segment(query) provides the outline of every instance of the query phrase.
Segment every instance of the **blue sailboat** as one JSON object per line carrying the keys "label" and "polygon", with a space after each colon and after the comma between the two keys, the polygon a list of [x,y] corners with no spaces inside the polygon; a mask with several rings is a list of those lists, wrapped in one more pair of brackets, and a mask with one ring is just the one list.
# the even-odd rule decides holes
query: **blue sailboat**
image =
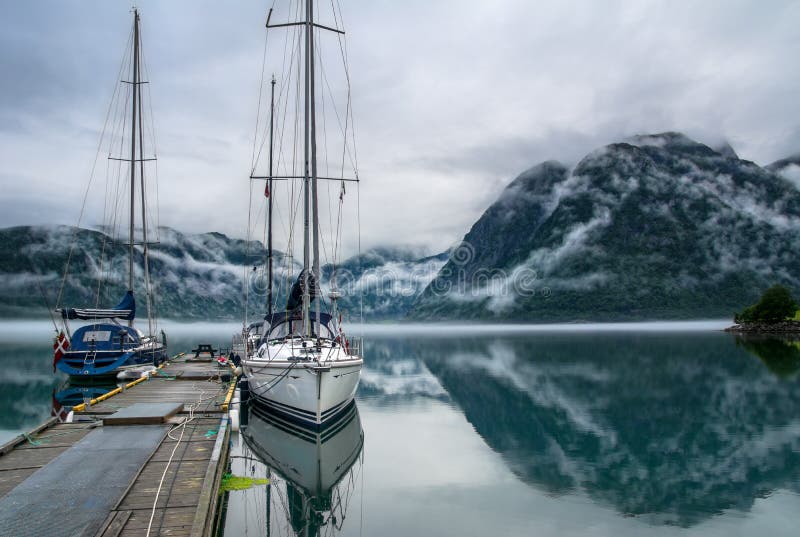
{"label": "blue sailboat", "polygon": [[[152,302],[148,259],[147,213],[146,208],[144,162],[151,159],[144,157],[143,138],[141,65],[139,12],[134,9],[133,46],[131,55],[132,75],[130,80],[121,82],[130,85],[131,119],[130,124],[130,158],[108,158],[117,161],[128,161],[130,165],[129,185],[130,191],[128,282],[126,294],[116,306],[110,309],[88,308],[57,308],[64,326],[54,341],[54,367],[69,375],[83,378],[116,374],[122,369],[151,364],[157,366],[167,358],[166,337],[162,330],[159,338],[154,334],[156,327],[150,314]],[[134,296],[134,237],[137,185],[141,196],[141,218],[144,286],[147,303],[149,335],[145,334],[133,325],[136,315],[136,302]],[[91,321],[71,332],[69,320]],[[99,290],[95,302],[99,302]]]}
{"label": "blue sailboat", "polygon": [[[60,310],[64,322],[71,319],[102,321],[82,326],[71,334],[69,348],[61,354],[55,365],[59,370],[72,376],[93,376],[114,374],[123,368],[151,364],[157,366],[167,358],[166,342],[164,337],[159,341],[157,337],[146,335],[132,325],[135,315],[135,300],[132,291],[128,291],[120,304],[111,309],[79,309],[69,308]],[[124,326],[118,323],[119,319],[131,322],[131,326]]]}

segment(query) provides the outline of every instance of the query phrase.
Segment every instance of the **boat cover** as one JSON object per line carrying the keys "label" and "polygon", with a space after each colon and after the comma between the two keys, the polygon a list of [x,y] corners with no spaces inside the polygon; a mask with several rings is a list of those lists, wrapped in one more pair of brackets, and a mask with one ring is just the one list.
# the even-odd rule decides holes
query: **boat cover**
{"label": "boat cover", "polygon": [[[302,270],[290,291],[286,309],[290,311],[298,309],[302,306],[302,300],[304,288],[304,276],[305,270]],[[319,295],[319,290],[313,272],[308,272],[308,278],[310,289],[309,293],[311,302]]]}
{"label": "boat cover", "polygon": [[83,326],[74,332],[71,339],[70,353],[90,351],[117,351],[122,352],[130,350],[141,342],[139,335],[135,329],[108,323],[97,323]]}
{"label": "boat cover", "polygon": [[[289,321],[295,321],[302,320],[301,312],[295,311],[293,312],[280,312],[274,313],[270,316],[266,316],[265,320],[271,327]],[[328,326],[332,320],[332,315],[321,311],[319,314],[321,324]],[[311,320],[315,322],[316,320],[316,313],[312,311],[311,314]]]}
{"label": "boat cover", "polygon": [[80,319],[85,320],[117,318],[115,319],[133,320],[135,317],[135,300],[132,291],[129,290],[117,306],[111,309],[89,309],[65,308],[60,310],[63,318],[68,319]]}
{"label": "boat cover", "polygon": [[[291,325],[302,320],[302,316],[301,311],[295,311],[274,313],[270,316],[265,316],[265,321],[269,326],[262,338],[262,342],[267,338],[284,337],[293,332]],[[322,337],[333,337],[333,330],[331,326],[332,318],[330,314],[323,312],[319,312],[319,317],[320,324],[325,328],[320,330]],[[311,316],[312,330],[316,322],[316,312],[311,312]],[[276,330],[282,330],[278,328],[285,324],[282,332],[276,334]],[[298,330],[295,326],[294,331]]]}

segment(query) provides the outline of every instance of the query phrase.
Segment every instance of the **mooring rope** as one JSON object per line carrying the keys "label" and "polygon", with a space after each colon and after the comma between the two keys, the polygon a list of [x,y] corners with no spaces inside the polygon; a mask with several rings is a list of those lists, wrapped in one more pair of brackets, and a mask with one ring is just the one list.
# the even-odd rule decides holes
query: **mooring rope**
{"label": "mooring rope", "polygon": [[[155,496],[151,512],[147,529],[146,536],[149,537],[151,531],[158,500],[164,481],[177,449],[181,442],[186,429],[186,425],[195,419],[194,412],[200,406],[202,402],[216,398],[220,393],[216,393],[207,399],[202,396],[207,392],[201,392],[200,397],[197,401],[189,405],[189,415],[179,424],[175,426],[166,433],[168,437],[176,442],[162,474]],[[177,439],[172,436],[172,432],[178,428],[181,428],[181,434]]]}

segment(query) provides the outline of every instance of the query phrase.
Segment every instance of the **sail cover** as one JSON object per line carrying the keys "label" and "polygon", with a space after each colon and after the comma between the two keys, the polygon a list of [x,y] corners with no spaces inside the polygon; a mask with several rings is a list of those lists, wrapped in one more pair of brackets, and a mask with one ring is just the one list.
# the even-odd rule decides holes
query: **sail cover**
{"label": "sail cover", "polygon": [[[302,306],[304,276],[305,270],[303,270],[296,281],[293,285],[290,291],[286,309],[289,311],[294,311]],[[308,272],[308,278],[310,289],[309,294],[311,302],[319,293],[318,287],[313,272]]]}
{"label": "sail cover", "polygon": [[60,310],[63,318],[68,319],[80,319],[84,320],[103,319],[108,319],[113,318],[127,320],[133,320],[135,316],[135,300],[132,291],[129,290],[117,306],[111,309],[91,309],[65,308]]}

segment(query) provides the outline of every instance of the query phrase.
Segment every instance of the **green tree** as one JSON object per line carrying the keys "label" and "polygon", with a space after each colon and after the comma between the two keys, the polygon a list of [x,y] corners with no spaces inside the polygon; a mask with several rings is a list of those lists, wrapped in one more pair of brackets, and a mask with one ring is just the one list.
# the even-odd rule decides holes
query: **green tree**
{"label": "green tree", "polygon": [[783,321],[794,316],[798,306],[791,293],[787,288],[781,285],[775,285],[766,290],[757,304],[749,306],[733,317],[736,323],[746,322],[761,322],[774,323]]}

